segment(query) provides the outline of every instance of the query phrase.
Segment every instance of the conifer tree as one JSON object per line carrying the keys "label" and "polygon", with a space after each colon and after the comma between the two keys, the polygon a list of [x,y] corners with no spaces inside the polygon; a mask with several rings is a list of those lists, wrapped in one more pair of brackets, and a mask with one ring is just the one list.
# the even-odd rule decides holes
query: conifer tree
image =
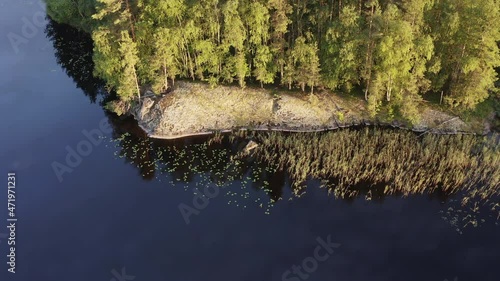
{"label": "conifer tree", "polygon": [[214,86],[221,81],[231,83],[236,79],[243,88],[248,77],[262,85],[273,82],[278,75],[281,85],[300,87],[304,91],[309,86],[312,92],[319,84],[337,92],[363,91],[371,114],[376,114],[383,105],[393,112],[397,111],[412,122],[417,120],[418,110],[423,94],[440,95],[449,106],[471,109],[495,92],[499,74],[494,70],[500,66],[500,6],[498,0],[231,0],[201,0],[197,1],[173,0],[46,0],[49,15],[89,32],[94,42],[94,74],[105,80],[108,88],[116,90],[121,99],[128,100],[140,94],[140,85],[151,86],[155,92],[165,91],[178,77],[204,80]]}
{"label": "conifer tree", "polygon": [[138,99],[140,99],[140,91],[136,69],[136,65],[138,60],[137,49],[136,45],[133,41],[128,32],[129,31],[122,31],[120,40],[119,44],[120,64],[121,68],[119,80],[116,91],[119,96],[126,100],[131,100],[135,92],[137,95]]}
{"label": "conifer tree", "polygon": [[380,16],[380,6],[377,0],[368,0],[365,4],[366,11],[365,14],[365,28],[363,33],[364,37],[363,39],[364,53],[364,62],[361,68],[361,78],[363,79],[365,88],[364,90],[365,100],[368,100],[368,93],[371,86],[372,77],[372,73],[374,62],[373,54],[376,44],[376,39],[377,35],[375,31],[377,20]]}
{"label": "conifer tree", "polygon": [[361,32],[361,26],[360,17],[356,6],[347,5],[343,7],[340,17],[335,20],[330,28],[326,32],[322,50],[322,61],[325,63],[322,65],[323,73],[323,79],[326,86],[334,90],[336,90],[341,87],[349,91],[359,83],[359,70],[360,66],[363,62]]}
{"label": "conifer tree", "polygon": [[292,13],[292,6],[288,2],[288,0],[269,0],[268,2],[269,8],[271,12],[271,51],[272,51],[276,66],[277,66],[280,73],[281,80],[285,79],[284,78],[284,69],[286,61],[287,41],[285,36],[288,32],[288,27],[291,21],[288,16]]}
{"label": "conifer tree", "polygon": [[130,34],[134,35],[134,25],[130,3],[126,0],[98,0],[96,12],[92,17],[99,22],[97,29],[93,31],[94,47],[94,52],[95,74],[107,81],[109,87],[116,90],[119,96],[125,100],[131,99],[135,90],[140,99],[140,94],[139,83],[136,70],[136,65],[138,61],[136,44]]}
{"label": "conifer tree", "polygon": [[245,87],[245,79],[248,74],[248,66],[246,62],[244,45],[247,37],[247,33],[240,15],[239,12],[239,0],[228,0],[223,8],[224,24],[223,29],[224,31],[223,48],[226,54],[224,68],[224,77],[226,81],[231,82],[234,76],[236,77],[241,87]]}
{"label": "conifer tree", "polygon": [[320,78],[320,68],[318,54],[318,49],[315,43],[306,43],[305,38],[301,36],[295,40],[295,43],[291,52],[292,59],[294,68],[294,80],[299,84],[302,91],[306,91],[305,90],[306,85],[311,87],[311,93],[314,89],[314,86],[318,85]]}
{"label": "conifer tree", "polygon": [[500,41],[500,7],[497,0],[483,0],[473,1],[459,0],[455,1],[447,0],[440,0],[437,6],[437,20],[433,26],[434,35],[437,39],[437,46],[436,51],[441,63],[441,70],[434,78],[434,88],[442,87],[446,94],[447,103],[455,107],[473,108],[488,97],[489,91],[494,89],[494,83],[498,78],[494,68],[500,65],[500,55],[496,41]]}

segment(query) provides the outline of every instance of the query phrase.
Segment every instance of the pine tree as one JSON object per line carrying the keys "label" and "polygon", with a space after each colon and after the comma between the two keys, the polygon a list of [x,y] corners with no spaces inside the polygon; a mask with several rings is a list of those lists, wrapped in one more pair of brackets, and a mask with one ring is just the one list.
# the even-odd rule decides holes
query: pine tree
{"label": "pine tree", "polygon": [[87,32],[91,33],[92,29],[92,20],[91,16],[95,13],[96,1],[94,0],[75,0],[71,1],[65,0],[46,0],[47,15],[56,21],[60,23],[65,23]]}
{"label": "pine tree", "polygon": [[248,12],[245,18],[249,32],[249,38],[247,41],[247,48],[248,56],[253,57],[253,74],[256,80],[260,82],[261,87],[265,84],[274,82],[275,71],[273,61],[273,56],[268,45],[270,38],[269,29],[270,31],[270,17],[268,9],[266,6],[259,2],[254,2],[249,4]]}
{"label": "pine tree", "polygon": [[262,88],[264,84],[273,83],[275,75],[275,70],[273,62],[273,57],[269,47],[266,45],[260,45],[257,49],[254,59],[254,64],[255,68],[253,72],[254,77],[259,81]]}
{"label": "pine tree", "polygon": [[320,84],[334,90],[349,91],[363,88],[370,113],[374,115],[383,104],[414,122],[418,113],[418,107],[424,93],[445,94],[444,101],[452,107],[473,108],[493,93],[498,77],[495,68],[500,66],[500,6],[498,0],[297,0],[204,0],[196,1],[174,0],[46,0],[49,13],[55,17],[91,32],[94,43],[94,74],[104,79],[109,89],[115,89],[124,100],[133,99],[135,92],[140,95],[140,84],[152,86],[155,92],[164,91],[179,77],[204,80],[215,86],[220,80],[231,83],[236,79],[243,88],[249,75],[261,84],[272,83],[279,71],[280,83],[291,88],[297,84],[303,91],[309,86],[312,92]]}
{"label": "pine tree", "polygon": [[94,76],[102,78],[110,89],[116,88],[119,83],[120,67],[120,58],[117,51],[118,47],[116,43],[117,39],[109,28],[102,26],[93,31],[92,36],[94,43],[93,61],[95,65],[94,72]]}
{"label": "pine tree", "polygon": [[[175,38],[179,38],[181,36],[174,34],[179,31],[177,29],[172,30],[167,28],[159,28],[155,33],[153,42],[155,51],[154,62],[150,67],[154,69],[159,69],[161,74],[162,79],[158,79],[153,88],[155,92],[165,91],[169,88],[168,79],[170,78],[174,84],[175,77],[181,73],[178,59],[180,56],[180,51],[179,46],[175,40]],[[162,81],[162,83],[158,82]]]}
{"label": "pine tree", "polygon": [[295,43],[291,52],[292,59],[294,68],[294,79],[300,86],[303,92],[305,89],[306,85],[311,87],[311,93],[314,89],[314,86],[318,85],[320,78],[320,68],[318,54],[318,49],[316,43],[306,43],[305,38],[301,36],[295,40]]}
{"label": "pine tree", "polygon": [[288,27],[291,21],[288,16],[292,13],[292,8],[288,1],[289,0],[269,0],[268,3],[271,14],[271,49],[273,56],[275,60],[275,64],[278,68],[280,73],[281,79],[282,81],[284,78],[284,69],[286,61],[286,57],[287,43],[285,36],[288,32]]}
{"label": "pine tree", "polygon": [[360,17],[356,6],[346,5],[343,8],[340,16],[326,32],[325,39],[322,48],[323,68],[323,79],[326,86],[332,89],[336,89],[343,86],[349,92],[353,86],[359,84],[359,73],[358,69],[363,62],[362,49],[362,41],[359,35],[361,33],[360,22]]}
{"label": "pine tree", "polygon": [[244,45],[247,35],[247,33],[238,10],[239,6],[239,0],[228,0],[223,8],[224,24],[223,28],[224,32],[223,47],[226,54],[225,58],[224,73],[223,75],[226,81],[232,81],[232,77],[236,76],[241,87],[245,87],[245,79],[248,74],[248,66],[246,62]]}
{"label": "pine tree", "polygon": [[208,75],[211,84],[216,84],[219,80],[221,75],[224,52],[221,47],[222,35],[222,17],[221,10],[219,6],[219,0],[203,0],[195,2],[190,10],[190,17],[196,26],[200,27],[201,35],[193,44],[193,49],[196,57],[197,65],[197,69],[196,71],[197,77],[203,80],[208,79],[204,76]]}
{"label": "pine tree", "polygon": [[365,55],[364,62],[361,69],[361,78],[363,79],[365,88],[364,92],[365,96],[365,100],[368,100],[368,93],[370,89],[371,85],[372,77],[372,73],[374,62],[373,54],[376,44],[376,36],[375,32],[376,24],[377,19],[380,18],[380,6],[377,0],[368,0],[365,4],[366,9],[367,9],[366,13],[364,35],[363,41],[364,51]]}
{"label": "pine tree", "polygon": [[138,61],[137,49],[135,44],[127,31],[121,31],[121,39],[119,43],[120,64],[121,68],[119,82],[116,89],[117,93],[122,99],[126,100],[130,100],[133,96],[135,91],[137,95],[138,99],[140,99],[140,91],[136,69],[136,65]]}
{"label": "pine tree", "polygon": [[[108,87],[116,90],[119,96],[125,100],[129,100],[133,97],[134,87],[140,99],[140,94],[139,83],[136,70],[136,65],[138,62],[137,51],[137,47],[134,41],[134,24],[131,10],[131,6],[128,0],[123,1],[119,0],[98,0],[96,12],[92,17],[98,21],[98,26],[93,32],[92,36],[95,42],[94,51],[95,74],[107,81]],[[132,34],[132,39],[129,35]]]}

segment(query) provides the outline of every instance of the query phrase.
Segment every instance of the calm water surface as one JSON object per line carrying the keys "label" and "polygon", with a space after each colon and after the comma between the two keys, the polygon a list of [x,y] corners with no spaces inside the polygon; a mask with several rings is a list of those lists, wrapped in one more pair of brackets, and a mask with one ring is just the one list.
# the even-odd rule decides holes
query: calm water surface
{"label": "calm water surface", "polygon": [[[426,195],[407,198],[389,197],[368,201],[361,197],[351,200],[334,199],[315,181],[308,182],[307,192],[299,198],[294,198],[286,175],[268,173],[261,182],[247,183],[245,178],[254,170],[247,167],[232,174],[225,172],[227,152],[238,150],[238,144],[217,144],[207,149],[202,146],[203,140],[193,139],[171,142],[147,140],[133,122],[106,115],[99,103],[102,99],[98,82],[91,78],[91,64],[88,60],[88,40],[69,29],[54,25],[47,31],[41,26],[15,49],[7,36],[11,32],[23,37],[23,24],[44,9],[36,2],[7,0],[0,3],[0,110],[1,122],[0,154],[1,172],[15,171],[17,175],[17,262],[15,275],[7,272],[7,245],[5,240],[0,241],[0,280],[39,281],[89,281],[160,280],[179,281],[202,280],[282,280],[282,274],[312,256],[320,238],[340,244],[329,257],[301,279],[299,275],[289,274],[288,280],[351,280],[367,281],[388,280],[436,281],[451,280],[500,280],[500,228],[487,212],[477,215],[485,220],[476,227],[460,228],[449,222],[469,211],[460,209],[459,196]],[[73,149],[86,138],[81,131],[98,129],[101,120],[108,120],[112,128],[69,174],[65,172],[60,183],[51,165],[54,161],[65,163],[68,146]],[[194,189],[209,185],[214,189],[217,182],[222,182],[218,195],[196,214],[190,216],[187,225],[178,206],[193,206]],[[6,188],[0,194],[0,233],[6,233]],[[154,166],[151,161],[161,150],[170,167],[178,165],[175,171]],[[184,153],[198,153],[197,172],[192,172],[193,167],[183,163]],[[271,201],[281,196],[285,200]],[[259,170],[265,175],[266,166]]]}

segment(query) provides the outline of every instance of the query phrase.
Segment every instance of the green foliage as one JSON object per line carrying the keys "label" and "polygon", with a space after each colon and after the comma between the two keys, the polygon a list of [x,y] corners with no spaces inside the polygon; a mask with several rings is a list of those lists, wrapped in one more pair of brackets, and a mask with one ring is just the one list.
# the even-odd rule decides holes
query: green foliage
{"label": "green foliage", "polygon": [[139,60],[136,42],[130,35],[134,36],[134,29],[132,19],[131,8],[128,3],[124,6],[122,0],[98,0],[96,12],[92,17],[98,21],[98,26],[92,33],[92,37],[94,41],[94,54],[93,59],[95,63],[95,69],[94,74],[102,78],[106,81],[109,88],[115,89],[121,100],[130,101],[136,93],[140,97],[139,83],[136,70],[136,66]]}
{"label": "green foliage", "polygon": [[104,108],[107,110],[116,114],[119,116],[126,114],[130,107],[130,104],[125,102],[121,100],[114,100],[116,101],[111,101],[105,104]]}
{"label": "green foliage", "polygon": [[245,87],[245,79],[248,73],[248,67],[245,56],[245,42],[247,39],[247,32],[238,10],[239,6],[239,0],[228,0],[224,6],[222,12],[224,19],[224,24],[223,28],[224,32],[224,38],[222,43],[226,52],[225,63],[225,80],[231,83],[235,76],[236,77],[241,87]]}
{"label": "green foliage", "polygon": [[122,31],[118,50],[121,58],[120,62],[120,66],[119,79],[118,84],[116,88],[116,92],[121,99],[127,101],[132,99],[135,93],[140,99],[140,92],[137,79],[135,67],[138,61],[138,58],[136,44],[132,40],[130,36],[127,31]]}
{"label": "green foliage", "polygon": [[345,116],[343,112],[339,111],[337,113],[337,119],[341,122],[343,122],[345,118]]}
{"label": "green foliage", "polygon": [[304,90],[322,86],[332,90],[350,93],[358,89],[363,90],[370,115],[376,115],[384,106],[414,123],[418,120],[418,107],[424,94],[439,97],[443,91],[445,103],[452,108],[472,110],[495,92],[494,83],[499,80],[495,67],[500,66],[500,6],[498,0],[360,0],[327,1],[255,0],[205,0],[195,1],[173,0],[46,0],[49,15],[58,21],[68,23],[92,33],[94,49],[95,74],[104,79],[110,88],[116,89],[124,99],[130,99],[139,88],[139,84],[148,84],[156,92],[165,91],[178,78],[189,78],[208,81],[213,87],[222,81],[228,83],[236,81],[244,88],[249,77],[263,85],[278,82],[290,88],[297,86]]}
{"label": "green foliage", "polygon": [[274,82],[275,70],[274,71],[273,57],[269,47],[265,45],[260,45],[257,49],[256,54],[254,58],[254,66],[255,68],[253,72],[254,77],[263,84],[266,84]]}
{"label": "green foliage", "polygon": [[322,47],[322,57],[325,62],[322,67],[323,71],[323,79],[326,86],[335,90],[342,86],[348,92],[352,89],[353,85],[358,84],[360,80],[358,70],[363,61],[362,48],[362,41],[359,35],[361,32],[361,26],[360,17],[355,6],[344,6],[341,13],[339,20],[334,22],[331,27],[327,29],[325,41]]}
{"label": "green foliage", "polygon": [[95,13],[96,0],[71,0],[73,1],[65,0],[45,0],[47,9],[47,14],[53,19],[58,22],[65,23],[69,24],[79,29],[82,29],[87,32],[91,31],[93,24],[91,16]]}
{"label": "green foliage", "polygon": [[441,71],[433,77],[437,87],[442,86],[446,94],[445,100],[450,106],[455,107],[473,108],[488,97],[489,91],[493,90],[495,82],[498,78],[494,68],[500,65],[500,55],[497,43],[500,39],[500,6],[498,0],[481,0],[475,1],[459,0],[455,1],[449,0],[439,0],[436,8],[431,15],[439,19],[432,26],[432,31],[437,47],[436,52],[441,64]]}
{"label": "green foliage", "polygon": [[300,87],[304,92],[306,85],[311,87],[312,92],[314,87],[318,85],[320,78],[320,67],[318,55],[318,49],[315,43],[306,43],[305,37],[300,37],[296,39],[290,55],[292,59],[294,71],[294,79],[296,83],[300,85]]}

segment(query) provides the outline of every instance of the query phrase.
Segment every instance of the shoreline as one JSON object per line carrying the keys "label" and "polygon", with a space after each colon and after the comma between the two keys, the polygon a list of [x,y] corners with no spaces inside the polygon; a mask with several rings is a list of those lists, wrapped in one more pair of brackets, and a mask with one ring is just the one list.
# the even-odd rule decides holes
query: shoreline
{"label": "shoreline", "polygon": [[[213,89],[206,85],[200,83],[186,82],[177,82],[173,90],[163,95],[142,97],[142,104],[130,107],[126,113],[134,118],[139,126],[149,137],[157,139],[177,139],[195,136],[206,136],[218,133],[228,133],[238,131],[269,131],[295,133],[309,133],[334,131],[340,129],[363,126],[375,126],[406,130],[410,130],[416,133],[444,135],[458,134],[479,135],[487,135],[490,131],[465,122],[458,117],[432,108],[426,105],[421,106],[422,119],[419,123],[411,125],[404,121],[398,120],[380,120],[380,117],[370,118],[364,110],[364,102],[353,98],[343,98],[326,91],[313,95],[292,93],[284,91],[277,92],[272,90],[247,88],[243,89],[232,86],[219,86]],[[484,125],[486,129],[486,119]]]}
{"label": "shoreline", "polygon": [[[313,129],[309,129],[298,130],[275,127],[261,128],[237,128],[214,131],[197,132],[181,134],[182,135],[160,135],[152,133],[145,127],[138,122],[138,126],[146,133],[147,137],[162,140],[172,140],[200,136],[210,136],[218,133],[225,134],[240,131],[272,132],[295,133],[313,133],[332,132],[344,129],[364,127],[379,127],[385,129],[394,129],[410,131],[415,133],[439,135],[474,135],[483,136],[488,134],[480,134],[472,132],[461,131],[451,132],[441,131],[438,129],[423,130],[418,130],[406,127],[402,127],[395,125],[383,123],[375,124],[366,123],[347,125],[335,128]],[[134,120],[138,121],[135,116],[133,116]]]}

